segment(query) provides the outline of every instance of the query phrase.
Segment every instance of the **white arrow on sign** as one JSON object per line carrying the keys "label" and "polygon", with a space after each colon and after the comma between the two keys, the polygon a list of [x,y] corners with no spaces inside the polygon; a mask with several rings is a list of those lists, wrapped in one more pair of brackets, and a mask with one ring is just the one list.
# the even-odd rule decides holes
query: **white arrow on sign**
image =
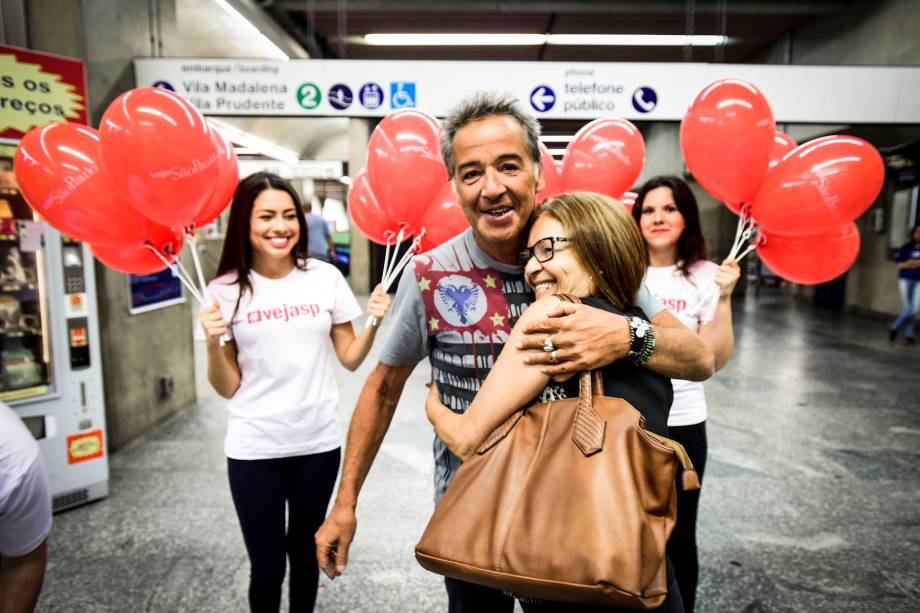
{"label": "white arrow on sign", "polygon": [[555,103],[555,97],[551,90],[550,90],[544,86],[538,87],[540,88],[535,89],[531,96],[531,103],[537,110],[542,112],[548,110]]}

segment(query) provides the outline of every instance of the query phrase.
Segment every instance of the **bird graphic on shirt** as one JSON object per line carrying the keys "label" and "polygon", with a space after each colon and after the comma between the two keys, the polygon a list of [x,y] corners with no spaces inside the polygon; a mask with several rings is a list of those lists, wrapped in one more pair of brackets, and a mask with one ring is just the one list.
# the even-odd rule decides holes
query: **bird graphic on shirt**
{"label": "bird graphic on shirt", "polygon": [[440,298],[446,303],[450,303],[451,305],[449,310],[455,312],[459,317],[461,324],[467,325],[468,321],[467,315],[470,309],[474,308],[475,302],[479,298],[480,288],[477,286],[459,286],[449,284],[437,286]]}

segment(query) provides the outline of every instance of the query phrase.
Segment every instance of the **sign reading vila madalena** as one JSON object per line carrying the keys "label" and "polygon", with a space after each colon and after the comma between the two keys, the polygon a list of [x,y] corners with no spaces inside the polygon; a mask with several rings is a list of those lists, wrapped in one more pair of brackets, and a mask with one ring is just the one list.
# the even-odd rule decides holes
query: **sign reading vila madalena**
{"label": "sign reading vila madalena", "polygon": [[20,139],[31,128],[51,122],[69,121],[87,124],[85,76],[83,63],[77,60],[8,46],[0,45],[0,138]]}

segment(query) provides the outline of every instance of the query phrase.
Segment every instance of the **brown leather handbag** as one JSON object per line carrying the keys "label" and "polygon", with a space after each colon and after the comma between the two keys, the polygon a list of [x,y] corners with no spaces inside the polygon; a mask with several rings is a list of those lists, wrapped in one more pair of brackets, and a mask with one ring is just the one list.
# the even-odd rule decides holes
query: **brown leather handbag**
{"label": "brown leather handbag", "polygon": [[604,396],[599,373],[585,372],[580,373],[580,397],[542,403],[517,411],[482,444],[477,453],[463,464],[436,508],[416,549],[416,560],[429,571],[532,598],[588,605],[631,608],[653,608],[662,605],[667,593],[665,546],[676,519],[676,474],[678,463],[682,464],[684,489],[699,489],[699,480],[681,444],[645,430],[643,416],[625,400]]}

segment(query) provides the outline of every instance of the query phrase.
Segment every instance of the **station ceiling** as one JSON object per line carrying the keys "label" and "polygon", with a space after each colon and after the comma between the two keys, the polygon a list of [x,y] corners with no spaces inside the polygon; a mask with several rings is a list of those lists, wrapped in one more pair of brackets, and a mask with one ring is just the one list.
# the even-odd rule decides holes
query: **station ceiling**
{"label": "station ceiling", "polygon": [[[619,61],[676,62],[684,61],[741,63],[748,61],[799,27],[846,9],[852,3],[845,0],[550,0],[409,0],[389,1],[359,0],[261,0],[260,6],[314,58],[383,59],[564,61],[568,62]],[[728,43],[717,47],[651,46],[571,46],[561,45],[468,47],[464,46],[388,47],[365,45],[363,35],[370,33],[438,33],[628,34],[727,35]]]}

